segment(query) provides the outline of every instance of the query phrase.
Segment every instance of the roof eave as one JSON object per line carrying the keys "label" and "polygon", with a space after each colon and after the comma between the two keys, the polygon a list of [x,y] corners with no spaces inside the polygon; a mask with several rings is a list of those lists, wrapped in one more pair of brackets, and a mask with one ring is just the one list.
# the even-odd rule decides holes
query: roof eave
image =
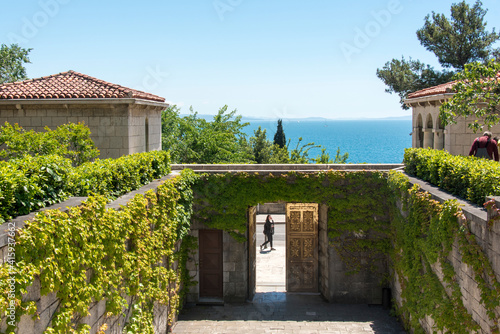
{"label": "roof eave", "polygon": [[169,104],[168,103],[144,99],[130,98],[71,98],[67,99],[0,99],[0,104],[20,104],[24,105],[45,104],[89,104],[132,104],[152,106],[168,108]]}
{"label": "roof eave", "polygon": [[420,97],[412,98],[405,99],[404,102],[407,106],[412,107],[416,105],[420,105],[425,102],[444,101],[452,97],[456,93],[443,93],[441,94],[437,94],[424,96]]}

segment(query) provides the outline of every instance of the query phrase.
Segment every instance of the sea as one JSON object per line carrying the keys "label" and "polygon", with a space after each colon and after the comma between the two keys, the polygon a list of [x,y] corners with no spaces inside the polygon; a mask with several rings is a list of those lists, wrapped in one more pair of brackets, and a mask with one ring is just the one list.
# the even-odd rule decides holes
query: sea
{"label": "sea", "polygon": [[[411,137],[412,127],[410,119],[382,119],[360,120],[337,120],[321,119],[289,120],[283,119],[283,128],[287,141],[290,139],[289,149],[295,148],[300,137],[302,137],[302,144],[312,143],[323,146],[333,160],[339,147],[341,155],[347,152],[349,156],[346,163],[402,163],[405,149],[411,147]],[[268,140],[272,141],[277,128],[277,120],[267,120],[243,119],[244,122],[251,123],[243,129],[249,138],[254,135],[254,131],[260,126],[266,130]],[[314,148],[309,151],[309,157],[314,158],[321,154],[321,148]]]}

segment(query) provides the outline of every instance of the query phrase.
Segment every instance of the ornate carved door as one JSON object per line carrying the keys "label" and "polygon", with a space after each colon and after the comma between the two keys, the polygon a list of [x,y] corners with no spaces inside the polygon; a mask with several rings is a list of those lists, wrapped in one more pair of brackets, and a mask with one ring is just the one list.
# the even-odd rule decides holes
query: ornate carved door
{"label": "ornate carved door", "polygon": [[256,207],[250,207],[248,214],[248,221],[249,225],[248,230],[248,241],[249,245],[248,250],[248,254],[249,261],[248,266],[249,270],[248,274],[249,274],[248,280],[249,284],[248,289],[248,295],[249,300],[253,300],[255,294],[256,288]]}
{"label": "ornate carved door", "polygon": [[223,265],[222,230],[199,230],[199,256],[200,292],[200,298],[204,298],[208,297],[215,298],[223,298]]}
{"label": "ornate carved door", "polygon": [[288,292],[318,292],[318,204],[290,203],[287,206],[286,222],[287,226],[287,271],[286,280]]}

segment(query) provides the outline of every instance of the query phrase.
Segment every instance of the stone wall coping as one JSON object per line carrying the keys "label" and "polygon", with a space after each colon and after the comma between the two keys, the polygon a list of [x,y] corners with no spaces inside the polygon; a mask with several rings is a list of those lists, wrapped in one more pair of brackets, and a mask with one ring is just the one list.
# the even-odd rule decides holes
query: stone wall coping
{"label": "stone wall coping", "polygon": [[153,181],[146,185],[134,191],[128,193],[107,204],[105,208],[110,209],[120,210],[122,206],[126,206],[137,194],[144,195],[147,191],[152,190],[157,190],[158,186],[165,182],[166,180],[171,179],[179,175],[179,172],[172,172],[167,175],[159,179]]}
{"label": "stone wall coping", "polygon": [[48,210],[52,210],[56,209],[64,211],[67,211],[69,207],[80,206],[88,197],[72,197],[67,200],[47,207],[41,209],[30,213],[26,215],[16,217],[4,223],[0,227],[0,248],[5,247],[8,243],[8,237],[9,227],[15,227],[16,230],[22,229],[26,224],[26,222],[31,220],[35,217],[38,212],[42,212]]}
{"label": "stone wall coping", "polygon": [[[472,203],[468,201],[459,198],[453,195],[448,193],[433,185],[420,179],[412,177],[404,173],[408,177],[411,185],[416,184],[420,185],[421,189],[427,192],[431,195],[432,199],[439,201],[441,204],[447,200],[454,199],[459,203],[461,208],[465,215],[468,220],[473,220],[478,221],[482,221],[486,224],[488,217],[487,210]],[[500,201],[500,197],[495,197],[498,198]]]}
{"label": "stone wall coping", "polygon": [[[8,243],[8,233],[10,227],[15,227],[16,231],[23,228],[26,224],[26,222],[32,220],[38,212],[57,209],[66,212],[69,207],[76,207],[81,205],[88,197],[71,197],[65,201],[52,205],[30,213],[29,214],[16,217],[0,225],[0,248],[5,247]],[[107,209],[113,209],[120,210],[122,206],[126,206],[131,201],[135,195],[144,193],[150,190],[155,190],[161,183],[180,174],[174,171],[160,179],[155,180],[144,186],[136,190],[126,194],[111,202],[106,205]]]}
{"label": "stone wall coping", "polygon": [[335,170],[340,171],[385,171],[404,168],[404,164],[172,164],[170,169],[174,170],[191,169],[196,172],[203,173],[246,172],[269,173],[278,172],[280,173],[293,171],[296,172],[311,172]]}

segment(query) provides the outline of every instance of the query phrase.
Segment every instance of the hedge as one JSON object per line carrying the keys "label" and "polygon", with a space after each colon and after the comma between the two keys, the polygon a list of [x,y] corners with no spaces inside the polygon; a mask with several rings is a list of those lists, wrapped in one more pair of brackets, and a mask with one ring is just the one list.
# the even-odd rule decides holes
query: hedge
{"label": "hedge", "polygon": [[417,177],[439,187],[444,190],[464,199],[468,200],[478,205],[482,206],[485,201],[486,196],[500,196],[500,164],[495,161],[470,157],[452,155],[446,152],[432,149],[411,148],[405,150],[404,159],[406,166],[406,172],[410,175]]}
{"label": "hedge", "polygon": [[103,195],[110,200],[138,188],[154,180],[170,173],[170,161],[169,154],[164,151],[150,151],[152,152],[134,154],[115,159],[96,160],[95,162],[88,162],[76,167],[72,167],[72,161],[57,155],[37,156],[29,156],[8,161],[0,161],[0,223],[13,217],[26,214],[39,209],[62,201],[72,196],[88,196],[92,194]]}
{"label": "hedge", "polygon": [[97,160],[93,162],[85,163],[78,167],[74,168],[69,178],[69,182],[74,189],[71,193],[75,196],[89,196],[91,193],[104,195],[110,199],[120,196],[138,188],[154,180],[170,173],[170,159],[169,154],[165,151],[153,151],[146,153],[138,153],[121,157],[117,159],[111,159]]}

